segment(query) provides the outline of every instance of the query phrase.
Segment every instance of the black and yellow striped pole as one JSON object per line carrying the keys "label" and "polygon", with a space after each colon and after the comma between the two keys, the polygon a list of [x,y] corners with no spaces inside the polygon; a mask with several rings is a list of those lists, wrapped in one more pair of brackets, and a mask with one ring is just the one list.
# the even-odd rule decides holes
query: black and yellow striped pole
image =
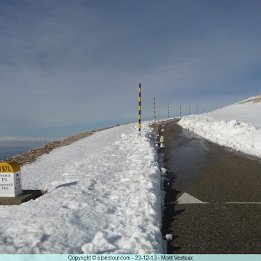
{"label": "black and yellow striped pole", "polygon": [[139,89],[138,104],[138,127],[140,133],[141,130],[141,83],[139,83]]}
{"label": "black and yellow striped pole", "polygon": [[156,100],[154,96],[154,122],[156,122]]}

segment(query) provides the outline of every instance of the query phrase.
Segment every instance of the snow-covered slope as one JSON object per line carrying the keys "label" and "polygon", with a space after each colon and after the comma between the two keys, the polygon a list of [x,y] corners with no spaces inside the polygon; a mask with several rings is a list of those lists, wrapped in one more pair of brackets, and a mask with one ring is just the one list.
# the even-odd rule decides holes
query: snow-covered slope
{"label": "snow-covered slope", "polygon": [[34,201],[30,201],[19,206],[0,206],[0,253],[158,253],[162,252],[161,219],[161,204],[160,175],[157,163],[157,153],[151,139],[155,138],[148,125],[143,125],[142,135],[138,135],[137,127],[131,124],[97,132],[91,136],[74,143],[68,146],[57,149],[48,154],[44,155],[35,162],[22,168],[22,183],[24,189],[45,189],[48,193]]}
{"label": "snow-covered slope", "polygon": [[261,96],[256,96],[243,101],[217,110],[212,112],[199,115],[193,115],[184,117],[180,120],[179,124],[183,127],[190,130],[203,137],[211,141],[254,156],[261,157],[261,119],[260,115],[261,109]]}
{"label": "snow-covered slope", "polygon": [[206,114],[206,116],[210,116],[216,120],[236,120],[240,122],[250,123],[251,124],[258,127],[261,127],[261,119],[260,115],[261,111],[261,94],[260,96],[252,97],[248,99],[243,101],[214,111]]}

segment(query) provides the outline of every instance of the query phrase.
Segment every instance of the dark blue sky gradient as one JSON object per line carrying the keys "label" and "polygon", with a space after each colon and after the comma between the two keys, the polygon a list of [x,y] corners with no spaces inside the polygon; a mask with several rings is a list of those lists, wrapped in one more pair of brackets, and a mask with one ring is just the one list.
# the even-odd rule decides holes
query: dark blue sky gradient
{"label": "dark blue sky gradient", "polygon": [[0,88],[1,92],[0,135],[11,136],[63,136],[87,129],[136,120],[138,83],[141,82],[143,87],[143,118],[153,118],[153,96],[157,99],[158,116],[167,117],[167,103],[170,102],[172,115],[177,114],[180,103],[187,114],[189,104],[193,112],[197,106],[199,112],[216,108],[260,93],[261,76],[260,72],[261,64],[261,1],[247,0],[243,1],[235,0],[218,1],[214,0],[172,0],[168,1],[104,0],[24,0],[8,1],[0,0]]}

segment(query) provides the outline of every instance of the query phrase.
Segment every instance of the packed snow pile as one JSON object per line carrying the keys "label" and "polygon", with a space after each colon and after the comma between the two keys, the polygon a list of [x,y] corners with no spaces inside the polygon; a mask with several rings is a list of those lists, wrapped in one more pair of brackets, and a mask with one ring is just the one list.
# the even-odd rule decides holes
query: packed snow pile
{"label": "packed snow pile", "polygon": [[0,253],[158,253],[162,253],[161,218],[161,202],[160,175],[157,163],[157,153],[152,141],[155,137],[148,124],[144,125],[140,136],[135,125],[130,124],[95,133],[91,136],[67,146],[54,150],[49,154],[44,155],[35,162],[22,168],[22,179],[23,189],[38,189],[47,190],[47,194],[35,200],[30,201],[19,206],[0,206],[1,215],[0,220]]}
{"label": "packed snow pile", "polygon": [[199,135],[211,141],[254,156],[261,157],[261,120],[260,116],[261,108],[261,96],[256,96],[243,101],[220,109],[212,112],[199,115],[194,115],[183,117],[179,123],[182,127],[194,132]]}

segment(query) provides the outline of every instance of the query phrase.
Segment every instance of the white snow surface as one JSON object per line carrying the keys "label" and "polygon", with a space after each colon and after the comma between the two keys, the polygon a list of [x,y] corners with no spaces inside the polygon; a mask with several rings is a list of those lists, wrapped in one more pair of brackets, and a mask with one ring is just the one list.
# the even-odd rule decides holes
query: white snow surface
{"label": "white snow surface", "polygon": [[252,97],[242,102],[225,107],[212,112],[199,115],[193,115],[182,117],[179,123],[182,127],[194,132],[199,135],[213,142],[233,149],[239,151],[261,158],[261,120],[260,116],[261,108],[261,96],[255,96],[257,97]]}
{"label": "white snow surface", "polygon": [[56,149],[50,153],[42,156],[36,162],[22,167],[22,181],[23,189],[36,189],[47,190],[46,194],[35,200],[31,200],[19,206],[0,206],[0,253],[162,253],[161,218],[161,203],[160,174],[157,162],[157,153],[153,141],[155,137],[147,122],[143,127],[141,135],[138,134],[137,127],[133,124],[126,125],[98,132],[71,145]]}

